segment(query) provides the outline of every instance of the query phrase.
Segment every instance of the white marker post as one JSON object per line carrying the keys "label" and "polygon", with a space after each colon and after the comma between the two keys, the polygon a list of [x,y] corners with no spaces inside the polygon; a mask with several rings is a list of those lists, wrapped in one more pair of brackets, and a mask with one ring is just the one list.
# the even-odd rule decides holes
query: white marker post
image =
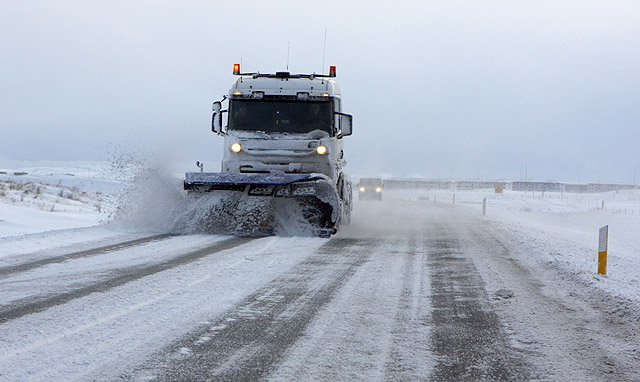
{"label": "white marker post", "polygon": [[598,274],[606,275],[607,256],[608,242],[608,225],[607,225],[599,229],[599,237],[598,260]]}
{"label": "white marker post", "polygon": [[486,207],[487,199],[485,198],[483,198],[482,207],[482,215],[485,216],[486,216]]}

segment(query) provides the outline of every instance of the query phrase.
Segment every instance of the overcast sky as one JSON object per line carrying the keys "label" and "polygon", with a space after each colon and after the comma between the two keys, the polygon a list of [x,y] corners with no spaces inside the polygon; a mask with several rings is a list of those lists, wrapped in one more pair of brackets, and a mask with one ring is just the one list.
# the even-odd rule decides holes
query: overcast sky
{"label": "overcast sky", "polygon": [[222,155],[222,138],[210,133],[210,105],[228,91],[233,81],[232,64],[242,61],[242,71],[272,72],[285,69],[290,41],[289,69],[293,72],[328,72],[322,67],[324,30],[327,35],[325,66],[336,65],[342,90],[344,111],[354,115],[354,134],[344,140],[349,172],[358,175],[381,173],[392,175],[419,174],[430,178],[509,179],[528,179],[594,182],[633,182],[634,168],[640,181],[640,1],[208,1],[26,1],[0,1],[0,158],[18,160],[105,160],[127,151],[150,150],[162,152],[164,160],[218,162]]}

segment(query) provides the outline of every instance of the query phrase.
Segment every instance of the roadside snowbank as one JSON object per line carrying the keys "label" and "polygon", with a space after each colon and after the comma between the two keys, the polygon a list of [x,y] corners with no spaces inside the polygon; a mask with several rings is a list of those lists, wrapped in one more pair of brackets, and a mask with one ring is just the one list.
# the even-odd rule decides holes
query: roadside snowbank
{"label": "roadside snowbank", "polygon": [[139,230],[170,232],[173,215],[179,213],[183,197],[181,178],[141,161],[125,161],[121,162],[72,163],[56,167],[39,166],[35,167],[0,168],[0,238],[15,235],[22,235],[55,230],[93,226],[109,222],[124,227],[132,227]]}
{"label": "roadside snowbank", "polygon": [[122,183],[115,180],[107,172],[108,166],[103,163],[98,163],[93,165],[56,167],[23,168],[0,171],[0,237],[28,234],[53,230],[92,226],[106,221],[113,199],[113,195],[122,187]]}

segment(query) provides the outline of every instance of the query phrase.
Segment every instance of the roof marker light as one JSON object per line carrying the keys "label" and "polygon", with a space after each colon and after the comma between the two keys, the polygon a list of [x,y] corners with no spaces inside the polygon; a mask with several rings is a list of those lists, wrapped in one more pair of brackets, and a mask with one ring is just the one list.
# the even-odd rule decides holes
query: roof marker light
{"label": "roof marker light", "polygon": [[240,64],[234,64],[233,69],[233,74],[236,75],[240,75]]}
{"label": "roof marker light", "polygon": [[330,66],[329,75],[331,77],[336,77],[336,66]]}

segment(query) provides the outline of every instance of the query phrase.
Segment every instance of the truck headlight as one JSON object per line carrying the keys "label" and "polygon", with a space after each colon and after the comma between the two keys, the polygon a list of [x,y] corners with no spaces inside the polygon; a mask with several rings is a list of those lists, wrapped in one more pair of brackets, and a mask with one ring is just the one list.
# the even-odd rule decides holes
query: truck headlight
{"label": "truck headlight", "polygon": [[327,153],[327,148],[324,146],[321,145],[316,148],[316,152],[321,155],[323,155]]}
{"label": "truck headlight", "polygon": [[237,153],[241,151],[241,145],[239,143],[235,143],[230,146],[230,150],[235,153]]}
{"label": "truck headlight", "polygon": [[360,187],[359,191],[360,189],[360,192],[364,192],[365,190],[365,188],[364,187]]}
{"label": "truck headlight", "polygon": [[377,187],[376,190],[376,192],[380,193],[382,190],[382,188],[381,187]]}

